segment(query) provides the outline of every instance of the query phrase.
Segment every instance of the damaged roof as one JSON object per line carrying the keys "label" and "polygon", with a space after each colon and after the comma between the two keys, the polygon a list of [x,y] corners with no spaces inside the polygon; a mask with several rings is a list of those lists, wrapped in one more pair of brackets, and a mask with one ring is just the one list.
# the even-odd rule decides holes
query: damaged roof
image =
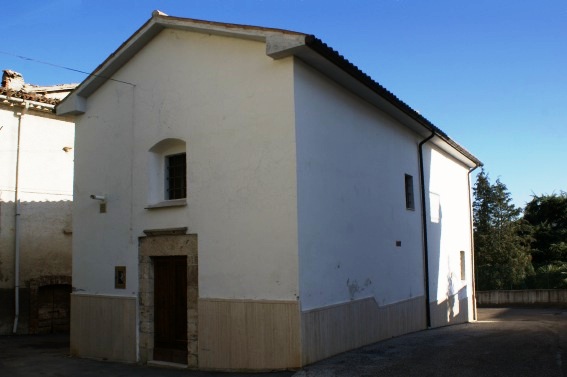
{"label": "damaged roof", "polygon": [[0,87],[0,95],[8,97],[6,99],[15,98],[48,104],[53,105],[57,105],[62,100],[54,98],[49,98],[42,94],[21,90],[17,91],[4,87]]}
{"label": "damaged roof", "polygon": [[23,76],[19,73],[8,69],[3,70],[2,80],[0,88],[0,96],[5,97],[2,102],[10,102],[11,99],[18,99],[51,105],[55,106],[69,93],[75,88],[76,88],[78,84],[64,84],[48,86],[39,86],[25,83]]}

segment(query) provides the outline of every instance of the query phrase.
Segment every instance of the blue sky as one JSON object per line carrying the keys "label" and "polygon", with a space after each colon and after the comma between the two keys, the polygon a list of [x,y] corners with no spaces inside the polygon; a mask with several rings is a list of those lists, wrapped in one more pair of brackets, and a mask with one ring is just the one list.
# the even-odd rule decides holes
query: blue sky
{"label": "blue sky", "polygon": [[[522,207],[533,195],[567,191],[567,1],[563,0],[428,0],[352,0],[348,1],[270,0],[186,0],[182,1],[118,0],[71,0],[33,1],[13,2],[4,9],[2,43],[0,47],[1,69],[13,69],[23,74],[26,82],[42,85],[83,81],[85,75],[36,62],[41,61],[89,72],[95,68],[150,17],[152,10],[157,9],[174,16],[288,29],[316,35],[439,127],[483,161],[492,180],[499,178],[507,185],[516,204]],[[19,55],[36,60],[21,59],[12,55]]]}

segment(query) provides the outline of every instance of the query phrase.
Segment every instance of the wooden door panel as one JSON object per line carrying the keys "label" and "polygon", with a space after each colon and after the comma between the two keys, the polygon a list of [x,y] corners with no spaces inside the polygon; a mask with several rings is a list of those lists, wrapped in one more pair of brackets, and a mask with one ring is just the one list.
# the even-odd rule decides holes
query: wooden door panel
{"label": "wooden door panel", "polygon": [[187,364],[187,258],[180,256],[153,258],[154,268],[154,360],[159,360]]}

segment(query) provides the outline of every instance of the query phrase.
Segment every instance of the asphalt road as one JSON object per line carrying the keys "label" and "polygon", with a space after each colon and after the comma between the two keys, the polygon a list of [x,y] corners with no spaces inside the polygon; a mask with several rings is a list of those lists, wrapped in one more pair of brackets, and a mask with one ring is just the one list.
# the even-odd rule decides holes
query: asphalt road
{"label": "asphalt road", "polygon": [[295,377],[344,376],[417,376],[421,377],[436,376],[508,376],[567,377],[567,309],[490,309],[478,309],[479,315],[478,322],[424,331],[376,343],[323,361],[307,367],[297,373]]}
{"label": "asphalt road", "polygon": [[189,377],[216,376],[235,377],[239,376],[304,377],[343,376],[420,376],[524,376],[567,377],[567,309],[479,309],[479,322],[419,332],[384,341],[333,357],[305,368],[297,372],[285,372],[270,374],[235,374],[196,372],[74,358],[68,357],[68,337],[59,335],[41,336],[0,336],[0,377],[26,377],[31,376],[62,377],[121,377],[138,376],[147,377],[162,376],[166,377],[181,376]]}

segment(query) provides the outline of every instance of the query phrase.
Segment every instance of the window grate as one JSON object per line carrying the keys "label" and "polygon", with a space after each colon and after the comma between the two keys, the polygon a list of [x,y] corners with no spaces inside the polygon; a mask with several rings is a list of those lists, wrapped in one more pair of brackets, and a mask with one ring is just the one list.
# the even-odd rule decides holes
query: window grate
{"label": "window grate", "polygon": [[185,152],[184,153],[166,156],[166,171],[167,175],[166,180],[166,199],[169,200],[186,198],[186,156]]}

